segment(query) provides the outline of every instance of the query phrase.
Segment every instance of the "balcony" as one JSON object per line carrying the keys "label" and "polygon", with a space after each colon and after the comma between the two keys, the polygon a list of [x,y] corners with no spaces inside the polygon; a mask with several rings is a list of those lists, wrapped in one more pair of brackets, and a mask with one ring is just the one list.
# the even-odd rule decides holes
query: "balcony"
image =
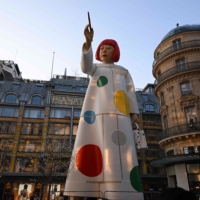
{"label": "balcony", "polygon": [[193,91],[191,90],[186,90],[181,92],[182,96],[186,96],[190,94],[193,94]]}
{"label": "balcony", "polygon": [[200,154],[198,153],[193,153],[185,154],[181,153],[183,154],[171,155],[168,156],[164,155],[160,155],[160,157],[158,158],[156,158],[150,161],[150,165],[153,167],[165,167],[169,165],[175,164],[179,164],[189,162],[199,162],[200,158]]}
{"label": "balcony", "polygon": [[190,47],[199,47],[200,45],[200,40],[193,40],[191,41],[183,42],[179,44],[175,45],[172,46],[166,49],[159,54],[155,59],[153,63],[153,68],[154,68],[158,61],[165,57],[166,56],[176,51]]}
{"label": "balcony", "polygon": [[180,65],[178,65],[166,71],[160,75],[158,77],[154,83],[155,85],[159,83],[165,79],[169,77],[178,73],[179,73],[190,70],[196,69],[200,69],[200,61],[195,61],[197,62],[191,62]]}
{"label": "balcony", "polygon": [[158,140],[162,140],[169,137],[176,136],[182,134],[193,132],[199,132],[200,130],[200,122],[193,122],[193,124],[191,124],[189,123],[176,126],[169,128],[165,130],[164,130],[158,134]]}

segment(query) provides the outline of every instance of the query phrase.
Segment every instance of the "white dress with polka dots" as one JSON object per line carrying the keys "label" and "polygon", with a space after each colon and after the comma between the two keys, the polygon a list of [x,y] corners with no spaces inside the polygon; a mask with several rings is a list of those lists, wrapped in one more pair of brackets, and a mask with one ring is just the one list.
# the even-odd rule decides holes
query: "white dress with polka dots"
{"label": "white dress with polka dots", "polygon": [[83,50],[81,66],[83,72],[90,75],[90,81],[83,105],[75,143],[65,188],[65,195],[72,196],[95,197],[119,200],[143,200],[142,186],[139,171],[135,145],[130,117],[129,113],[139,113],[137,103],[133,82],[128,70],[120,66],[113,64],[93,64],[93,60],[92,47],[89,51]]}

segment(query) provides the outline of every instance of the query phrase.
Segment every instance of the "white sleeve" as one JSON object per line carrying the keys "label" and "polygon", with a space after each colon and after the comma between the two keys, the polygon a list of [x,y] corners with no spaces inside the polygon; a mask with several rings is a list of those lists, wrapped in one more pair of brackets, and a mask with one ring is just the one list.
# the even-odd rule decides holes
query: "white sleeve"
{"label": "white sleeve", "polygon": [[95,71],[95,65],[93,63],[93,56],[92,47],[89,47],[91,48],[87,51],[84,47],[84,44],[82,48],[81,64],[81,68],[82,72],[88,74],[92,76],[94,71]]}
{"label": "white sleeve", "polygon": [[139,114],[139,112],[137,100],[135,92],[135,89],[133,81],[129,72],[127,70],[126,77],[126,78],[127,95],[128,95],[130,109],[130,113],[134,113]]}

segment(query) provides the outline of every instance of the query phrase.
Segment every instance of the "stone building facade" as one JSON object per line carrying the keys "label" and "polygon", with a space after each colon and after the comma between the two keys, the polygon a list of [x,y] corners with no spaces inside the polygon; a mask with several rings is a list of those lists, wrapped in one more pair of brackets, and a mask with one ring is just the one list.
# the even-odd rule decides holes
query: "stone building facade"
{"label": "stone building facade", "polygon": [[[59,193],[64,191],[64,186],[67,175],[69,173],[68,166],[71,156],[78,126],[80,114],[85,95],[90,78],[68,76],[64,75],[54,75],[52,79],[48,81],[24,79],[4,73],[1,77],[0,82],[0,177],[0,198],[5,199],[10,195],[10,191],[14,196],[14,200],[20,199],[20,191],[24,189],[24,185],[29,185],[26,194],[28,199],[35,193],[44,199],[47,199],[48,191],[52,199],[58,199]],[[143,185],[145,191],[154,190],[165,188],[167,184],[165,171],[161,168],[155,169],[150,166],[149,162],[159,156],[159,150],[158,141],[156,137],[157,132],[162,130],[159,111],[160,107],[157,99],[154,94],[154,84],[148,84],[145,88],[136,92],[140,112],[139,119],[139,124],[141,128],[145,130],[149,149],[144,151],[138,151],[138,157]],[[47,185],[47,183],[51,185],[50,189]],[[52,170],[50,173],[47,169]],[[47,178],[44,173],[48,174]]]}
{"label": "stone building facade", "polygon": [[189,25],[179,26],[177,23],[177,27],[173,29],[165,36],[157,47],[154,52],[153,74],[156,79],[155,84],[155,93],[159,100],[160,104],[160,111],[162,119],[162,123],[163,131],[158,134],[160,147],[165,150],[165,155],[162,157],[151,162],[151,165],[157,167],[166,167],[167,169],[168,183],[169,187],[181,187],[187,190],[191,190],[198,195],[200,195],[200,144],[200,64],[200,25]]}

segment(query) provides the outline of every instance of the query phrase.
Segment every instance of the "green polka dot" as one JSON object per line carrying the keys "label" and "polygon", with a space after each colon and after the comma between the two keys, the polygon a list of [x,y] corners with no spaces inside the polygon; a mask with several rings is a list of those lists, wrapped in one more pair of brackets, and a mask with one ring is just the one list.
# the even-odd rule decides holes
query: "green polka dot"
{"label": "green polka dot", "polygon": [[97,85],[98,87],[102,87],[106,85],[108,83],[108,79],[104,76],[100,76],[98,80],[97,81]]}
{"label": "green polka dot", "polygon": [[139,166],[135,166],[131,171],[130,174],[130,178],[131,184],[134,189],[139,192],[142,192],[143,190],[142,183],[139,170]]}

